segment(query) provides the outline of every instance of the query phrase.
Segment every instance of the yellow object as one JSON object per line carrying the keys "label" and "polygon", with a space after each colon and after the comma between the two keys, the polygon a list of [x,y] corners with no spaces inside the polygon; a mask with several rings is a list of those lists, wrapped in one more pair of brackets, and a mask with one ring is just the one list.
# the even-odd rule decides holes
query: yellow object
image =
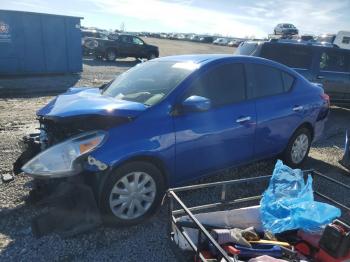
{"label": "yellow object", "polygon": [[93,138],[93,139],[88,141],[84,143],[79,145],[79,149],[81,154],[82,154],[88,151],[93,148],[101,142],[101,138],[97,137],[98,138]]}
{"label": "yellow object", "polygon": [[288,248],[290,248],[290,244],[286,242],[275,241],[260,239],[262,240],[256,241],[248,241],[252,244],[267,244],[278,245]]}

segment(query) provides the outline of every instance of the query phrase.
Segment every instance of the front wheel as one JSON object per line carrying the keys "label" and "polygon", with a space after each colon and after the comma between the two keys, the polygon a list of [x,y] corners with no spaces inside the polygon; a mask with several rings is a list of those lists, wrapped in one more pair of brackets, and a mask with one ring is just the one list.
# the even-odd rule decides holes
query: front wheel
{"label": "front wheel", "polygon": [[106,182],[102,193],[100,205],[104,221],[109,225],[119,226],[126,225],[132,225],[140,223],[153,215],[159,207],[165,192],[165,185],[163,176],[159,169],[150,163],[137,161],[128,163],[118,168],[112,172]]}
{"label": "front wheel", "polygon": [[300,128],[295,132],[290,140],[286,149],[283,157],[286,164],[291,167],[294,168],[298,167],[304,163],[308,155],[310,149],[311,143],[311,134],[310,130],[304,127],[303,127],[301,128]]}
{"label": "front wheel", "polygon": [[147,58],[149,59],[147,60],[151,60],[157,58],[156,54],[154,53],[150,53]]}

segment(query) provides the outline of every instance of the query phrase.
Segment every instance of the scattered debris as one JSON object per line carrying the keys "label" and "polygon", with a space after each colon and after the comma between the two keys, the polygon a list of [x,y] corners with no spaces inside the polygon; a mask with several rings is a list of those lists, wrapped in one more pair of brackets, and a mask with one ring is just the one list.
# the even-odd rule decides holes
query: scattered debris
{"label": "scattered debris", "polygon": [[83,184],[75,184],[67,182],[62,182],[52,194],[41,203],[45,203],[49,204],[49,211],[38,216],[33,219],[31,227],[34,236],[38,238],[51,233],[56,233],[64,237],[70,237],[93,229],[97,227],[101,224],[101,220],[95,198],[91,188]]}
{"label": "scattered debris", "polygon": [[2,174],[2,180],[4,183],[8,183],[14,180],[14,176],[10,175],[12,174],[4,173],[6,174]]}

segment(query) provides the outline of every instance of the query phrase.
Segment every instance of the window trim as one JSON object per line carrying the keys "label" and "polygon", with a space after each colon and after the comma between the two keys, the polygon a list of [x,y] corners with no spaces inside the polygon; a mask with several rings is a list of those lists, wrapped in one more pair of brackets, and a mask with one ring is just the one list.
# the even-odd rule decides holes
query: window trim
{"label": "window trim", "polygon": [[[243,70],[244,84],[245,91],[244,94],[245,96],[243,100],[236,102],[228,103],[220,105],[214,105],[212,104],[211,108],[208,110],[216,109],[229,106],[235,105],[249,100],[248,94],[247,77],[247,73],[245,65],[245,62],[240,62],[224,61],[202,71],[199,71],[197,75],[192,79],[188,86],[182,93],[178,95],[177,104],[181,104],[186,98],[187,100],[186,94],[192,87],[193,83],[196,81],[205,74],[206,74],[211,71],[214,70],[220,66],[227,65],[234,65],[239,64],[237,65],[242,65]],[[202,112],[198,112],[196,113],[200,113]]]}

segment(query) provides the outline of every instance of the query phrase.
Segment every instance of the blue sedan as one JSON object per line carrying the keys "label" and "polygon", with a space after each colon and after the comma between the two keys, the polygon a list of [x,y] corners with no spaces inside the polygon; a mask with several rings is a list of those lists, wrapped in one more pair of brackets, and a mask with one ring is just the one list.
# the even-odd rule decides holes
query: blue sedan
{"label": "blue sedan", "polygon": [[306,159],[312,142],[321,136],[329,109],[329,99],[320,85],[311,83],[299,74],[285,66],[269,60],[255,57],[220,55],[185,55],[160,58],[137,65],[101,88],[73,88],[58,96],[37,112],[40,125],[40,134],[32,134],[26,141],[28,145],[26,157],[22,157],[23,171],[40,182],[82,176],[93,189],[96,200],[106,222],[128,225],[139,223],[154,213],[159,205],[166,189],[207,175],[217,170],[245,164],[259,160],[278,156],[284,159],[285,163],[293,167],[301,165]]}

